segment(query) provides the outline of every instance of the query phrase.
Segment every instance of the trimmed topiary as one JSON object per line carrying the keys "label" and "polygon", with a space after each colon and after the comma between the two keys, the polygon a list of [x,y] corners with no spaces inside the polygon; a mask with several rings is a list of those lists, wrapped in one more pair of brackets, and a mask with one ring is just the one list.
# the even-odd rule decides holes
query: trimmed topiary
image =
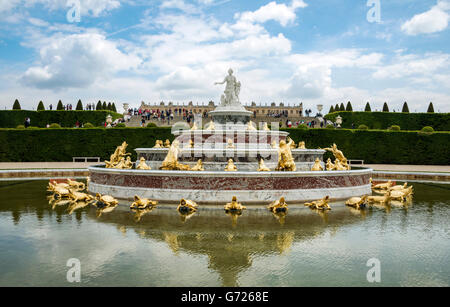
{"label": "trimmed topiary", "polygon": [[25,126],[23,125],[19,125],[15,128],[18,129],[25,129]]}
{"label": "trimmed topiary", "polygon": [[409,108],[407,102],[404,102],[402,109],[402,113],[409,113]]}
{"label": "trimmed topiary", "polygon": [[81,111],[83,110],[83,105],[81,101],[82,100],[78,100],[76,108],[76,110]]}
{"label": "trimmed topiary", "polygon": [[96,106],[96,110],[102,110],[102,104],[100,100],[99,100]]}
{"label": "trimmed topiary", "polygon": [[154,128],[158,126],[154,123],[150,123],[152,122],[149,123],[145,126],[148,128]]}
{"label": "trimmed topiary", "polygon": [[328,113],[332,113],[335,112],[334,108],[335,107],[331,106]]}
{"label": "trimmed topiary", "polygon": [[123,123],[119,123],[114,127],[120,128],[124,128],[127,126]]}
{"label": "trimmed topiary", "polygon": [[350,101],[349,100],[346,107],[346,111],[352,112],[353,110],[352,106]]}
{"label": "trimmed topiary", "polygon": [[401,129],[399,125],[392,125],[389,129],[389,130],[394,131],[400,131]]}
{"label": "trimmed topiary", "polygon": [[62,127],[60,125],[56,123],[52,123],[49,127],[49,128],[54,129],[59,129]]}
{"label": "trimmed topiary", "polygon": [[94,125],[88,122],[89,123],[84,124],[83,127],[84,128],[94,128]]}
{"label": "trimmed topiary", "polygon": [[57,110],[61,111],[64,110],[64,107],[61,100],[59,100],[57,106]]}
{"label": "trimmed topiary", "polygon": [[340,111],[345,111],[345,107],[343,103],[341,103],[340,107]]}
{"label": "trimmed topiary", "polygon": [[38,104],[37,111],[44,111],[45,109],[44,105],[42,101],[41,100]]}
{"label": "trimmed topiary", "polygon": [[14,102],[13,107],[12,109],[15,110],[21,110],[21,107],[19,102],[17,98]]}
{"label": "trimmed topiary", "polygon": [[382,111],[385,112],[389,112],[389,108],[386,102],[383,104],[383,108]]}
{"label": "trimmed topiary", "polygon": [[359,125],[358,128],[358,130],[368,130],[369,129],[367,125],[361,124],[363,125]]}
{"label": "trimmed topiary", "polygon": [[434,109],[433,104],[431,101],[428,107],[427,112],[428,113],[434,113]]}
{"label": "trimmed topiary", "polygon": [[371,112],[371,108],[369,102],[367,102],[365,108],[365,112]]}
{"label": "trimmed topiary", "polygon": [[335,129],[335,126],[331,124],[328,124],[326,127],[326,129]]}
{"label": "trimmed topiary", "polygon": [[429,136],[433,134],[434,133],[434,129],[430,126],[426,126],[424,127],[423,127],[421,131],[418,132],[419,135],[425,136]]}

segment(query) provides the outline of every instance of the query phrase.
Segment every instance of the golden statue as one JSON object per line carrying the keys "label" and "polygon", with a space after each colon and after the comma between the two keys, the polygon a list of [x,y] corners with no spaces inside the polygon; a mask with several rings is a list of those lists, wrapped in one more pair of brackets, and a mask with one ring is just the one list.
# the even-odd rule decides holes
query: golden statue
{"label": "golden statue", "polygon": [[359,209],[365,205],[367,201],[368,196],[366,195],[362,196],[364,197],[353,197],[347,200],[345,203],[348,206],[353,207],[357,209]]}
{"label": "golden statue", "polygon": [[194,201],[190,200],[181,199],[180,203],[177,208],[178,212],[185,214],[197,211],[198,206]]}
{"label": "golden statue", "polygon": [[53,180],[54,181],[49,181],[49,183],[47,187],[47,191],[50,192],[55,192],[56,187],[57,188],[61,188],[68,189],[70,187],[68,183],[57,183],[57,182]]}
{"label": "golden statue", "polygon": [[76,190],[69,189],[69,198],[74,202],[83,201],[88,202],[90,202],[95,199],[94,198],[92,195],[76,191]]}
{"label": "golden statue", "polygon": [[164,146],[163,147],[163,142],[160,140],[156,140],[155,145],[153,148],[163,148]]}
{"label": "golden statue", "polygon": [[229,159],[228,162],[227,166],[225,167],[225,171],[237,171],[237,167],[234,165],[233,160],[234,159]]}
{"label": "golden statue", "polygon": [[392,191],[399,190],[403,190],[408,188],[407,183],[406,181],[403,185],[399,185],[393,186],[391,188]]}
{"label": "golden statue", "polygon": [[167,138],[164,144],[165,149],[166,148],[170,148],[171,146],[170,140],[168,139]]}
{"label": "golden statue", "polygon": [[302,142],[299,142],[298,147],[298,149],[306,149],[306,146],[304,141],[300,141]]}
{"label": "golden statue", "polygon": [[71,187],[70,188],[75,190],[76,191],[81,191],[85,190],[86,186],[84,183],[72,180],[69,177],[67,180],[67,184]]}
{"label": "golden statue", "polygon": [[319,158],[316,158],[315,162],[311,169],[311,171],[322,171],[324,170],[323,167],[320,162]]}
{"label": "golden statue", "polygon": [[232,139],[228,139],[227,141],[227,145],[226,148],[229,149],[234,149],[235,147]]}
{"label": "golden statue", "polygon": [[247,125],[247,130],[252,131],[258,130],[257,129],[252,121],[249,121]]}
{"label": "golden statue", "polygon": [[288,138],[288,139],[290,146],[291,149],[295,149],[297,146],[295,142],[289,137]]}
{"label": "golden statue", "polygon": [[376,203],[387,204],[390,202],[391,198],[391,191],[389,188],[384,196],[368,196],[367,199],[368,203]]}
{"label": "golden statue", "polygon": [[234,212],[241,211],[247,208],[241,204],[242,203],[237,202],[237,200],[236,196],[233,196],[231,202],[226,204],[224,207],[225,212],[229,212],[234,211]]}
{"label": "golden statue", "polygon": [[106,168],[124,168],[122,167],[117,167],[118,164],[123,160],[125,156],[129,156],[131,155],[130,153],[126,153],[126,149],[128,145],[125,141],[121,145],[117,147],[114,153],[110,156],[110,160],[108,161],[106,160],[105,162]]}
{"label": "golden statue", "polygon": [[287,212],[288,208],[288,206],[286,202],[284,197],[279,198],[281,199],[272,202],[268,207],[268,208],[272,213],[276,213]]}
{"label": "golden statue", "polygon": [[151,167],[146,164],[146,160],[143,156],[142,158],[141,156],[139,164],[137,165],[136,169],[141,170],[151,170]]}
{"label": "golden statue", "polygon": [[[347,158],[343,155],[342,151],[338,150],[336,143],[331,146],[331,148],[324,148],[324,150],[332,152],[334,156],[340,163],[343,168],[343,169],[340,170],[351,170],[350,165],[348,165],[348,163]],[[337,170],[339,170],[338,168]]]}
{"label": "golden statue", "polygon": [[293,158],[291,151],[291,148],[290,148],[292,140],[288,143],[287,144],[285,140],[281,140],[280,143],[278,153],[279,151],[278,158],[278,164],[276,170],[279,171],[296,171],[296,165]]}
{"label": "golden statue", "polygon": [[108,195],[102,195],[98,193],[97,193],[95,197],[96,203],[95,201],[95,206],[97,206],[99,208],[114,206],[118,205],[118,201],[113,197]]}
{"label": "golden statue", "polygon": [[205,170],[203,164],[202,159],[200,159],[196,162],[198,163],[190,170],[193,171],[203,171]]}
{"label": "golden statue", "polygon": [[190,170],[190,168],[188,165],[184,165],[178,162],[178,155],[180,150],[179,147],[179,142],[178,140],[174,140],[172,144],[166,157],[162,163],[160,170]]}
{"label": "golden statue", "polygon": [[335,165],[332,162],[330,158],[328,158],[326,165],[326,170],[328,171],[332,171],[336,169]]}
{"label": "golden statue", "polygon": [[139,196],[135,195],[134,198],[134,202],[131,204],[130,209],[132,209],[143,210],[143,209],[156,207],[157,203],[158,203],[157,201],[153,201],[149,199],[145,198],[140,198]]}
{"label": "golden statue", "polygon": [[133,161],[132,163],[131,158],[129,155],[125,161],[124,165],[124,169],[132,169],[133,165]]}
{"label": "golden statue", "polygon": [[335,159],[334,169],[338,171],[348,170],[347,169],[347,168],[341,164],[341,161],[337,159]]}
{"label": "golden statue", "polygon": [[263,159],[261,158],[259,161],[259,167],[257,171],[261,172],[264,171],[271,171],[265,164]]}
{"label": "golden statue", "polygon": [[183,148],[189,148],[187,149],[191,148],[194,148],[194,143],[192,139],[189,139],[188,145],[187,143],[186,146]]}
{"label": "golden statue", "polygon": [[329,196],[327,196],[322,199],[308,203],[303,204],[306,206],[307,206],[312,209],[325,210],[331,210],[331,208],[329,205]]}
{"label": "golden statue", "polygon": [[392,187],[393,184],[391,180],[388,180],[387,182],[374,185],[373,182],[372,178],[369,179],[371,180],[369,180],[372,185],[372,190],[378,190],[376,189],[383,190],[387,190]]}
{"label": "golden statue", "polygon": [[274,149],[279,149],[279,146],[275,140],[273,140],[271,144],[271,147]]}
{"label": "golden statue", "polygon": [[206,125],[204,130],[207,131],[211,131],[215,130],[215,125],[213,121],[211,121]]}
{"label": "golden statue", "polygon": [[267,131],[271,131],[269,127],[268,126],[267,122],[264,122],[262,130]]}
{"label": "golden statue", "polygon": [[197,126],[196,122],[194,122],[192,127],[189,129],[193,131],[195,130],[198,130],[198,126]]}

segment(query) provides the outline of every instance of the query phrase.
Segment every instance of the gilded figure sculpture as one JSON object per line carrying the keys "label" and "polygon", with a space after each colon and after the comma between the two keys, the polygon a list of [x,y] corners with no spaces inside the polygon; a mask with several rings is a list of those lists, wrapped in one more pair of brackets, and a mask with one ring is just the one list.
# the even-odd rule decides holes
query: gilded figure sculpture
{"label": "gilded figure sculpture", "polygon": [[109,161],[105,161],[106,168],[124,168],[125,164],[125,157],[131,155],[130,153],[126,153],[126,149],[128,145],[125,141],[121,144],[121,145],[117,147],[114,153],[110,156],[110,160]]}
{"label": "gilded figure sculpture", "polygon": [[316,158],[315,162],[311,169],[311,171],[322,171],[324,170],[319,158]]}
{"label": "gilded figure sculpture", "polygon": [[69,177],[67,180],[67,184],[71,187],[70,188],[75,190],[76,191],[81,191],[85,190],[86,186],[84,183],[72,180]]}
{"label": "gilded figure sculpture", "polygon": [[234,149],[235,147],[232,139],[228,139],[227,141],[227,145],[226,148],[229,149]]}
{"label": "gilded figure sculpture", "polygon": [[170,148],[171,146],[170,140],[168,139],[167,138],[164,144],[165,149],[166,148]]}
{"label": "gilded figure sculpture", "polygon": [[368,196],[366,195],[362,196],[364,197],[353,197],[347,200],[345,203],[348,206],[353,207],[357,209],[359,209],[365,206],[366,205]]}
{"label": "gilded figure sculpture", "polygon": [[172,144],[166,157],[162,163],[160,170],[190,170],[190,168],[188,165],[184,165],[178,162],[178,155],[180,151],[179,146],[179,142],[178,140],[174,140]]}
{"label": "gilded figure sculpture", "polygon": [[234,159],[229,159],[228,162],[227,166],[225,167],[225,171],[237,171],[237,167],[234,165],[233,160]]}
{"label": "gilded figure sculpture", "polygon": [[247,208],[241,204],[242,203],[237,202],[237,200],[236,196],[233,196],[232,199],[232,201],[224,206],[225,212],[233,212],[241,211]]}
{"label": "gilded figure sculpture", "polygon": [[369,204],[370,203],[376,203],[387,204],[390,202],[391,198],[391,191],[389,188],[384,196],[368,196],[367,200]]}
{"label": "gilded figure sculpture", "polygon": [[292,149],[295,149],[297,146],[295,142],[296,141],[294,141],[289,137],[288,136],[288,141],[290,145],[291,150]]}
{"label": "gilded figure sculpture", "polygon": [[[343,169],[340,170],[349,170],[351,169],[349,164],[348,163],[347,158],[343,155],[342,151],[338,150],[337,146],[338,145],[334,144],[329,148],[324,148],[324,150],[332,152],[335,158],[339,161],[342,166]],[[337,170],[339,170],[338,168]]]}
{"label": "gilded figure sculpture", "polygon": [[326,165],[326,170],[328,171],[332,171],[336,169],[334,164],[332,162],[330,158],[328,158]]}
{"label": "gilded figure sculpture", "polygon": [[125,161],[124,163],[124,167],[122,168],[127,169],[132,169],[133,165],[133,161],[132,163],[131,158],[132,157],[128,156]]}
{"label": "gilded figure sculpture", "polygon": [[76,190],[69,189],[69,198],[74,202],[83,201],[88,202],[90,202],[95,199],[94,198],[92,195],[76,191]]}
{"label": "gilded figure sculpture", "polygon": [[271,171],[270,168],[268,168],[265,164],[263,159],[261,158],[259,161],[259,166],[257,171],[261,172],[266,171]]}
{"label": "gilded figure sculpture", "polygon": [[298,147],[298,149],[306,149],[306,146],[304,141],[300,141],[302,142],[299,142]]}
{"label": "gilded figure sculpture", "polygon": [[290,148],[292,140],[288,143],[287,144],[285,140],[281,140],[280,143],[278,151],[279,151],[278,158],[278,164],[276,170],[277,171],[296,171],[296,165],[293,158],[291,151],[291,148]]}
{"label": "gilded figure sculpture", "polygon": [[374,185],[373,182],[372,178],[370,178],[370,182],[372,185],[372,190],[387,190],[392,187],[393,184],[391,180],[389,180],[386,182]]}
{"label": "gilded figure sculpture", "polygon": [[198,206],[194,201],[190,200],[181,199],[179,204],[177,208],[178,212],[185,214],[197,211]]}
{"label": "gilded figure sculpture", "polygon": [[142,158],[141,156],[139,164],[137,165],[136,169],[141,170],[151,170],[151,167],[146,164],[146,160],[143,156]]}
{"label": "gilded figure sculpture", "polygon": [[258,129],[256,128],[254,123],[251,121],[249,121],[247,125],[247,130],[252,131],[254,131]]}
{"label": "gilded figure sculpture", "polygon": [[273,140],[271,144],[271,147],[274,149],[279,149],[279,146],[275,140]]}
{"label": "gilded figure sculpture", "polygon": [[139,196],[135,195],[134,198],[134,202],[130,205],[130,209],[144,210],[144,209],[156,207],[157,203],[158,203],[157,201],[153,201],[149,199],[145,198],[140,198]]}
{"label": "gilded figure sculpture", "polygon": [[162,144],[164,143],[160,140],[156,140],[155,145],[153,148],[163,148]]}

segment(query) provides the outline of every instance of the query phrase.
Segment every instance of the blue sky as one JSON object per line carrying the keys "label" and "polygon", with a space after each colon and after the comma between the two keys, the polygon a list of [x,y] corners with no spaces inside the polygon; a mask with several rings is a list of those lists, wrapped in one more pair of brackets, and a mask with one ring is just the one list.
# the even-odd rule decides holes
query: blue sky
{"label": "blue sky", "polygon": [[[424,112],[431,100],[440,112],[450,112],[450,41],[449,28],[450,0],[382,0],[378,1],[299,0],[278,1],[254,0],[166,0],[152,1],[130,0],[0,0],[0,107],[10,109],[15,98],[20,100],[23,108],[36,108],[38,101],[43,100],[46,106],[59,100],[74,104],[80,98],[83,102],[114,101],[119,106],[126,102],[138,107],[141,101],[152,103],[163,101],[205,103],[210,100],[218,101],[223,88],[212,85],[216,81],[221,81],[231,66],[242,84],[241,101],[246,104],[252,102],[267,104],[272,102],[294,104],[302,103],[313,110],[317,104],[323,104],[326,110],[337,103],[351,101],[354,109],[362,109],[368,100],[373,108],[380,110],[384,101],[393,109],[399,110],[406,100],[411,111]],[[368,12],[379,7],[380,18],[374,21],[367,18]],[[69,11],[78,12],[81,18],[80,22],[66,16]]]}

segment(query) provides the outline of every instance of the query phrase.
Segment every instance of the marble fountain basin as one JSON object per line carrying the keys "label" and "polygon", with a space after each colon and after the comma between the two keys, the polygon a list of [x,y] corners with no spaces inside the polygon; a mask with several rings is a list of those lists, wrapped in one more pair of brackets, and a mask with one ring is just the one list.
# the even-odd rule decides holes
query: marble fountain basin
{"label": "marble fountain basin", "polygon": [[145,170],[125,169],[111,169],[100,165],[89,167],[90,175],[89,192],[94,193],[107,194],[119,199],[130,200],[136,195],[167,203],[178,203],[181,198],[190,199],[199,203],[206,203],[213,204],[230,202],[233,196],[245,204],[265,204],[284,196],[288,203],[299,203],[319,199],[328,195],[332,200],[342,200],[350,197],[371,194],[371,186],[369,180],[373,169],[363,168],[346,171],[326,171],[266,172],[244,171],[229,172],[223,171],[204,171],[200,172],[188,171]]}

